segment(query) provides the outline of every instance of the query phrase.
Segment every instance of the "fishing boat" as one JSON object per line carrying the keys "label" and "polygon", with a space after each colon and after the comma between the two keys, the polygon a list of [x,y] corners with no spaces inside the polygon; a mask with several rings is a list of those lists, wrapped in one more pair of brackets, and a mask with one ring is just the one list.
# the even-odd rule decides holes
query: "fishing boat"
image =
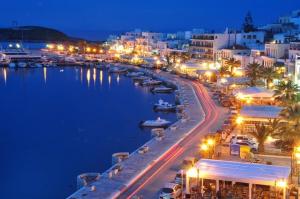
{"label": "fishing boat", "polygon": [[162,81],[152,79],[148,79],[148,80],[143,81],[142,85],[145,86],[153,86],[162,84]]}
{"label": "fishing boat", "polygon": [[159,128],[160,127],[164,128],[168,127],[171,123],[170,121],[163,119],[162,120],[159,116],[156,120],[151,120],[143,121],[140,123],[141,127]]}
{"label": "fishing boat", "polygon": [[154,110],[156,111],[171,112],[175,112],[176,110],[176,105],[171,104],[162,100],[161,98],[154,106]]}
{"label": "fishing boat", "polygon": [[169,93],[173,92],[173,88],[162,86],[158,86],[160,87],[156,87],[151,90],[153,93]]}

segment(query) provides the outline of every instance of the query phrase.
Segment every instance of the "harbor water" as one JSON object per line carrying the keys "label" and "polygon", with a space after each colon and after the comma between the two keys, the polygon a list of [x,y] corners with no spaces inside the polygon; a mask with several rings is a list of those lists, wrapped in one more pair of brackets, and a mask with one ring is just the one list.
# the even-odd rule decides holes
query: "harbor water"
{"label": "harbor water", "polygon": [[153,112],[153,104],[160,99],[174,103],[174,94],[152,94],[147,87],[136,86],[130,78],[120,75],[110,74],[106,71],[92,68],[82,68],[69,67],[65,68],[36,68],[20,69],[0,68],[0,155],[1,159],[0,172],[2,179],[0,183],[2,199],[56,199],[65,198],[76,190],[76,175],[87,172],[103,172],[111,166],[111,154],[118,152],[132,152],[151,138],[150,130],[139,129],[139,121],[160,117],[175,122],[176,114],[157,113]]}

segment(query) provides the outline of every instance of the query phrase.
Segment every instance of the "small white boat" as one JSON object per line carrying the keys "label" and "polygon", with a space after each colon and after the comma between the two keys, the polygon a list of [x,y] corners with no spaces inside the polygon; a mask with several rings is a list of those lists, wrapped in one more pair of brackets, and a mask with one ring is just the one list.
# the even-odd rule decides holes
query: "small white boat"
{"label": "small white boat", "polygon": [[120,74],[123,73],[127,73],[128,69],[127,71],[127,68],[115,67],[113,67],[109,69],[109,72],[112,73],[116,73]]}
{"label": "small white boat", "polygon": [[19,62],[18,65],[18,67],[23,68],[24,68],[28,65],[24,62]]}
{"label": "small white boat", "polygon": [[137,77],[142,76],[145,74],[142,72],[131,72],[126,75],[128,77]]}
{"label": "small white boat", "polygon": [[7,65],[11,68],[15,68],[16,66],[17,65],[13,62],[12,62]]}
{"label": "small white boat", "polygon": [[154,110],[157,111],[176,111],[176,105],[171,104],[162,100],[161,98],[154,106]]}
{"label": "small white boat", "polygon": [[173,89],[169,87],[161,86],[157,87],[156,87],[151,90],[153,93],[169,93],[173,92]]}
{"label": "small white boat", "polygon": [[162,84],[162,81],[151,79],[147,80],[146,80],[141,84],[144,86],[151,86],[158,85]]}
{"label": "small white boat", "polygon": [[151,120],[143,121],[140,123],[141,127],[149,127],[154,128],[161,127],[165,128],[169,126],[171,123],[170,121],[163,119],[162,120],[159,116],[156,120]]}

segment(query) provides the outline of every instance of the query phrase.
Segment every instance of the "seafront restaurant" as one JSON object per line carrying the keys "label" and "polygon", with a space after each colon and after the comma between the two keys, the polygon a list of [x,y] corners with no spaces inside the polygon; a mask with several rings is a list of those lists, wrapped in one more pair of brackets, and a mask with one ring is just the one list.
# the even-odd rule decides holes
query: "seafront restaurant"
{"label": "seafront restaurant", "polygon": [[217,85],[218,89],[224,93],[229,94],[231,94],[233,90],[244,88],[245,88],[248,83],[249,83],[249,79],[246,77],[225,77],[223,78],[219,78],[217,81]]}
{"label": "seafront restaurant", "polygon": [[287,195],[290,173],[291,175],[291,167],[249,163],[228,161],[206,159],[202,159],[196,163],[196,165],[187,172],[186,187],[188,193],[192,194],[192,190],[196,188],[200,191],[204,198],[211,198],[217,195],[222,198],[232,198],[257,199],[261,198],[276,199],[286,199],[288,194]]}
{"label": "seafront restaurant", "polygon": [[241,105],[247,104],[266,105],[273,105],[275,104],[274,95],[275,94],[274,91],[261,87],[248,87],[239,89],[233,91],[233,95],[235,96],[236,102],[240,104]]}
{"label": "seafront restaurant", "polygon": [[209,79],[218,72],[218,70],[219,64],[217,63],[201,61],[203,62],[191,61],[189,62],[187,62],[180,65],[178,67],[181,73],[186,74],[192,76],[198,76],[196,77],[201,78],[205,77],[207,79]]}
{"label": "seafront restaurant", "polygon": [[[276,106],[272,106],[268,105],[264,106],[258,105],[245,105],[244,107],[243,105],[239,113],[239,118],[241,118],[241,123],[240,127],[243,133],[251,132],[255,131],[255,124],[263,124],[268,125],[270,121],[270,120],[277,119],[281,119],[281,115],[280,114],[283,109],[282,107]],[[283,120],[280,122],[284,122]]]}

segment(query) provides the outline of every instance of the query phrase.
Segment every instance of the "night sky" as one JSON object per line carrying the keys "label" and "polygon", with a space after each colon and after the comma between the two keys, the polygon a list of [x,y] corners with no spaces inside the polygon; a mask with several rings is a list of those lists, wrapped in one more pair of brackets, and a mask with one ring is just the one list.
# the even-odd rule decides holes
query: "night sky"
{"label": "night sky", "polygon": [[56,28],[64,31],[71,35],[80,36],[94,39],[108,33],[115,31],[124,31],[136,28],[140,28],[148,30],[161,31],[187,30],[193,28],[202,28],[223,31],[227,26],[231,28],[240,28],[246,12],[251,11],[256,25],[264,24],[275,21],[279,15],[287,15],[293,10],[300,9],[300,0],[6,0],[1,2],[0,23],[1,27],[11,26],[12,22],[17,20],[19,25],[38,25]]}

